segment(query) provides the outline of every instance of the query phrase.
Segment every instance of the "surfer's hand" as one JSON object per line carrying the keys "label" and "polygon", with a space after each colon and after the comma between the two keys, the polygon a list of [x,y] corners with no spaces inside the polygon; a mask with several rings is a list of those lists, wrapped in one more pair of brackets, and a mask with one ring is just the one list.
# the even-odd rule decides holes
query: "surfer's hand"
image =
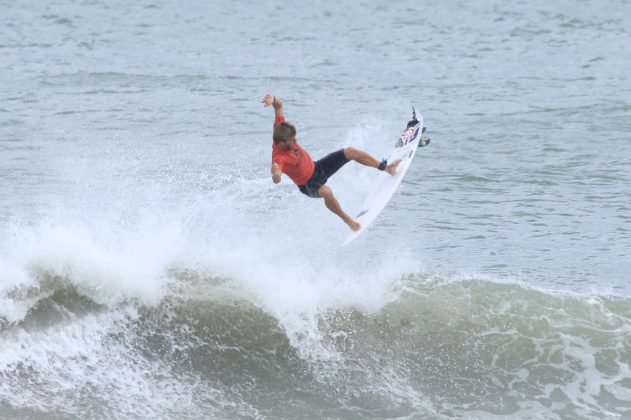
{"label": "surfer's hand", "polygon": [[271,94],[266,94],[261,101],[261,103],[263,103],[265,107],[267,107],[273,104],[275,100],[275,96]]}
{"label": "surfer's hand", "polygon": [[277,163],[273,162],[271,167],[271,171],[272,177],[274,183],[279,183],[281,178],[281,171],[279,166]]}

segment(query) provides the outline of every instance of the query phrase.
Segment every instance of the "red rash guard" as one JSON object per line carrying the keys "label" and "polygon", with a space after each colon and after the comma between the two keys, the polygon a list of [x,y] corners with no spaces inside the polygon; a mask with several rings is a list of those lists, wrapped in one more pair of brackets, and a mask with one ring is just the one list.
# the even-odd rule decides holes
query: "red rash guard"
{"label": "red rash guard", "polygon": [[[273,143],[272,146],[272,161],[278,165],[281,171],[287,175],[297,185],[303,185],[310,179],[313,174],[315,167],[313,160],[307,152],[296,142],[294,149],[286,150],[282,149]],[[279,124],[285,121],[284,117],[276,117],[274,123],[274,127]]]}

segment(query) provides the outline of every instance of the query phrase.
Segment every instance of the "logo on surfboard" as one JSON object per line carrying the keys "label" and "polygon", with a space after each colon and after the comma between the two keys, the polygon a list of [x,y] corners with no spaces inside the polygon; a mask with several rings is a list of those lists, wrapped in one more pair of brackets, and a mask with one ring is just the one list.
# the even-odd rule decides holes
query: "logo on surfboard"
{"label": "logo on surfboard", "polygon": [[415,126],[410,127],[404,131],[402,135],[400,136],[395,145],[395,147],[399,148],[410,143],[411,142],[415,139],[417,135],[419,130],[420,124],[416,124]]}

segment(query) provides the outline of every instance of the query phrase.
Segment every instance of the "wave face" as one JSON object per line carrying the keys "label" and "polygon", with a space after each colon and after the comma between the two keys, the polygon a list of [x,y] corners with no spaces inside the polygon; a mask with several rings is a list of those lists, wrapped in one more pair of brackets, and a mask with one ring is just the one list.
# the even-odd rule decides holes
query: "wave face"
{"label": "wave face", "polygon": [[11,321],[1,317],[0,396],[2,412],[11,417],[38,416],[140,418],[160,417],[375,418],[498,418],[507,417],[570,418],[623,417],[631,413],[629,393],[631,381],[631,299],[554,293],[480,279],[447,280],[420,274],[407,274],[391,281],[390,299],[370,308],[337,303],[315,311],[277,311],[267,305],[238,280],[191,269],[171,268],[163,297],[150,305],[132,297],[103,303],[97,291],[87,290],[66,277],[47,271],[39,272],[34,286],[7,291],[13,301],[26,307],[23,318]]}

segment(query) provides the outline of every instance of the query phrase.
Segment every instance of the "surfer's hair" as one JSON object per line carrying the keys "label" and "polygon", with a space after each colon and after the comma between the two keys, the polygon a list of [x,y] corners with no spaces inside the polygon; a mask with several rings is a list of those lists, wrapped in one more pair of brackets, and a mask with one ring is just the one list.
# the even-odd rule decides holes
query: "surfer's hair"
{"label": "surfer's hair", "polygon": [[274,129],[273,134],[273,140],[275,144],[282,141],[288,141],[296,137],[296,130],[294,125],[290,123],[286,122],[282,122],[277,125]]}

